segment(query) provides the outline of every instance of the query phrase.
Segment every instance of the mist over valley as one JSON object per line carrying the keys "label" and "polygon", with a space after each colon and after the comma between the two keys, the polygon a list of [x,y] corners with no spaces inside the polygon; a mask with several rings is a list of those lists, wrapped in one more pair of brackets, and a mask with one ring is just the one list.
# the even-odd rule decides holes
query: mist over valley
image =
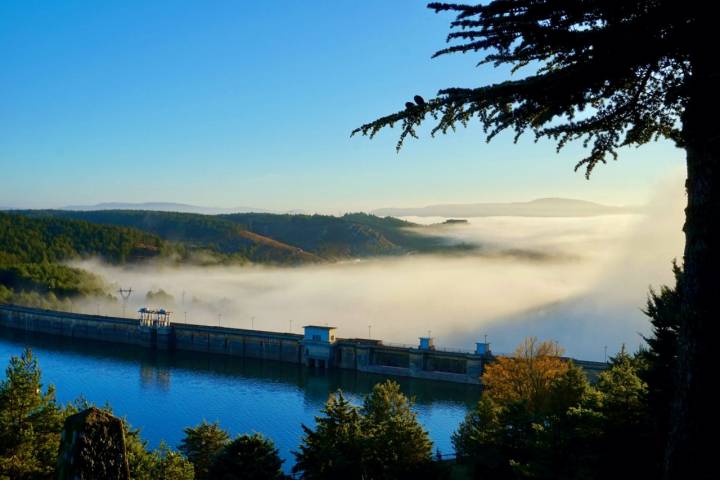
{"label": "mist over valley", "polygon": [[[158,259],[142,264],[113,265],[96,259],[73,261],[69,265],[99,275],[114,290],[133,287],[127,310],[131,312],[143,306],[164,307],[174,311],[174,321],[255,329],[299,332],[304,324],[327,324],[337,326],[340,337],[369,337],[413,345],[419,336],[431,334],[440,346],[470,348],[487,334],[495,352],[510,352],[521,339],[529,335],[558,341],[570,356],[602,361],[605,346],[613,353],[624,344],[635,350],[650,326],[641,310],[650,285],[658,287],[671,281],[671,261],[682,254],[680,184],[675,180],[658,189],[646,212],[574,217],[523,217],[517,216],[467,217],[467,223],[444,224],[446,217],[404,217],[402,229],[451,248],[425,253],[395,251],[393,255],[354,255],[290,266],[250,264],[236,265],[185,265]],[[90,313],[121,314],[122,305],[117,298],[112,302],[88,301],[82,308]]]}

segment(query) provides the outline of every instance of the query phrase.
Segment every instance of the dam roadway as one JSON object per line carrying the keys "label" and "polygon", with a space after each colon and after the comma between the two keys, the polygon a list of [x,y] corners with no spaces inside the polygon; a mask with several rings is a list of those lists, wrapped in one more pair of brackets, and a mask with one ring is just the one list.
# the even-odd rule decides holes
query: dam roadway
{"label": "dam roadway", "polygon": [[[379,340],[361,339],[348,339],[337,337],[335,327],[306,325],[303,334],[298,334],[191,324],[180,324],[154,320],[147,316],[142,320],[75,313],[24,307],[16,305],[0,304],[0,327],[28,332],[141,346],[146,348],[175,351],[190,351],[299,364],[314,368],[337,368],[392,376],[417,378],[479,385],[484,364],[493,358],[486,344],[479,344],[476,351],[452,351],[435,348],[431,339],[422,339],[417,347],[386,344]],[[592,377],[605,368],[607,364],[572,359]]]}

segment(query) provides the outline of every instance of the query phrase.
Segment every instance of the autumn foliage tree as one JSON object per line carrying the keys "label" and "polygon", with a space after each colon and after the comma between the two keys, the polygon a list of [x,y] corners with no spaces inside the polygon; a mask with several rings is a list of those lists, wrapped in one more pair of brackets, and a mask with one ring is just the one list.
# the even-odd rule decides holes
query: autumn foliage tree
{"label": "autumn foliage tree", "polygon": [[598,480],[608,478],[626,479],[656,478],[661,471],[651,412],[646,401],[648,386],[640,376],[647,367],[642,355],[631,356],[624,349],[610,359],[607,370],[599,374],[597,383],[590,384],[585,373],[570,361],[559,358],[560,350],[555,343],[526,339],[517,351],[517,361],[509,362],[500,360],[491,365],[490,387],[484,391],[476,407],[471,410],[451,438],[459,460],[470,469],[475,478],[512,479],[526,478],[552,480],[573,479]]}
{"label": "autumn foliage tree", "polygon": [[541,411],[545,409],[551,397],[550,393],[555,382],[565,374],[569,368],[568,362],[561,358],[562,350],[555,342],[545,341],[540,341],[535,337],[528,337],[517,348],[512,356],[500,356],[493,362],[487,365],[482,376],[482,383],[487,393],[497,402],[505,404],[522,401],[526,402],[531,411]]}
{"label": "autumn foliage tree", "polygon": [[708,477],[714,468],[712,442],[705,441],[718,431],[715,397],[715,344],[720,328],[717,318],[717,276],[720,266],[720,124],[714,120],[720,110],[720,64],[717,60],[715,2],[664,0],[492,0],[482,4],[430,3],[430,9],[455,13],[447,46],[434,55],[478,54],[480,64],[508,67],[514,76],[496,84],[444,88],[428,100],[416,95],[404,108],[361,126],[353,132],[372,137],[385,128],[400,124],[399,149],[408,137],[417,137],[420,125],[433,121],[432,134],[446,133],[476,120],[488,141],[507,130],[517,138],[527,132],[537,139],[553,140],[559,149],[576,140],[589,150],[575,165],[589,176],[597,165],[616,158],[622,147],[640,146],[659,139],[668,139],[686,152],[688,205],[684,229],[686,242],[683,259],[683,289],[681,293],[675,398],[667,448],[666,474],[667,478]]}

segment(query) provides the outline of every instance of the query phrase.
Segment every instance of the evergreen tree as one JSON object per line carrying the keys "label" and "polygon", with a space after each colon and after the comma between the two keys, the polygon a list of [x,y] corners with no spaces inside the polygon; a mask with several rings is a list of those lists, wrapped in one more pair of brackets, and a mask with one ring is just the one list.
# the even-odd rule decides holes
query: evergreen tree
{"label": "evergreen tree", "polygon": [[16,479],[41,478],[51,478],[54,472],[61,432],[65,415],[63,410],[56,404],[54,387],[50,386],[43,392],[41,381],[41,373],[37,360],[30,349],[26,349],[19,357],[12,356],[6,371],[6,378],[0,384],[0,477]]}
{"label": "evergreen tree", "polygon": [[345,399],[341,390],[330,396],[320,416],[316,416],[316,425],[314,430],[303,425],[304,436],[298,452],[295,453],[296,461],[293,472],[303,472],[303,478],[316,480],[328,480],[336,478],[342,478],[347,480],[367,478],[367,473],[363,464],[364,434],[361,423],[361,417],[358,408]]}
{"label": "evergreen tree", "polygon": [[365,398],[361,412],[362,416],[361,424],[366,437],[367,451],[364,461],[371,478],[388,479],[417,477],[423,470],[431,467],[432,445],[427,433],[417,419],[417,414],[412,410],[413,402],[402,393],[398,383],[390,380],[374,386],[370,394]]}
{"label": "evergreen tree", "polygon": [[353,132],[372,137],[385,127],[402,124],[398,148],[408,136],[417,137],[417,128],[429,118],[437,120],[432,133],[445,133],[478,118],[488,140],[509,129],[517,138],[525,132],[556,142],[559,150],[576,139],[590,150],[575,166],[584,169],[588,177],[596,165],[617,158],[619,148],[644,145],[660,138],[669,139],[686,152],[688,205],[684,230],[686,239],[683,261],[683,288],[680,294],[680,326],[678,334],[678,378],[667,450],[666,474],[669,478],[708,477],[714,468],[712,443],[705,440],[718,432],[715,400],[715,339],[719,338],[720,322],[716,322],[717,273],[720,269],[720,192],[720,147],[718,122],[712,120],[720,109],[720,91],[717,87],[720,69],[713,46],[715,26],[714,2],[662,0],[492,0],[482,5],[432,3],[428,6],[436,11],[453,11],[457,15],[447,40],[454,44],[437,52],[436,56],[457,53],[478,53],[482,63],[508,67],[514,73],[529,72],[496,84],[440,90],[435,98],[425,100],[419,95],[402,110],[362,126]]}
{"label": "evergreen tree", "polygon": [[452,440],[460,461],[470,466],[476,478],[511,479],[522,478],[553,479],[651,478],[659,475],[660,469],[653,443],[646,401],[647,386],[638,375],[643,362],[627,354],[623,349],[612,360],[608,369],[600,375],[596,386],[590,385],[583,371],[570,362],[566,371],[551,382],[543,391],[542,409],[536,408],[537,402],[529,402],[527,396],[494,398],[492,390],[485,390],[478,405],[467,416],[453,436]]}
{"label": "evergreen tree", "polygon": [[132,427],[124,418],[123,423],[130,476],[134,480],[154,480],[156,472],[156,463],[157,459],[148,449],[148,442],[140,437],[140,430]]}
{"label": "evergreen tree", "polygon": [[639,376],[638,362],[628,354],[623,346],[620,352],[611,360],[609,369],[600,373],[597,384],[597,388],[603,395],[603,409],[608,416],[620,415],[625,423],[629,413],[640,417],[645,406],[644,400],[647,392],[647,385]]}
{"label": "evergreen tree", "polygon": [[466,416],[452,436],[452,443],[457,455],[458,462],[470,464],[477,478],[484,475],[490,478],[502,478],[507,476],[506,472],[509,467],[509,462],[498,440],[501,438],[501,432],[504,427],[501,421],[500,414],[501,408],[494,403],[489,395],[483,394],[477,405]]}
{"label": "evergreen tree", "polygon": [[[601,461],[598,468],[600,475],[624,478],[636,478],[640,477],[657,478],[661,476],[661,458],[657,454],[651,418],[647,406],[647,385],[640,376],[643,361],[636,356],[630,356],[624,348],[611,360],[610,368],[600,374],[596,388],[600,392],[602,401],[600,411],[604,417],[602,441],[598,448]],[[611,457],[616,462],[610,464]]]}
{"label": "evergreen tree", "polygon": [[417,420],[412,401],[402,394],[396,382],[388,381],[376,385],[364,401],[362,409],[351,405],[340,392],[330,397],[321,416],[317,417],[317,425],[314,430],[304,426],[305,435],[296,457],[295,473],[301,473],[304,479],[331,479],[336,478],[369,479],[440,478],[444,472],[432,460],[432,445],[427,434]]}
{"label": "evergreen tree", "polygon": [[191,480],[195,479],[193,466],[189,461],[179,453],[169,448],[165,443],[161,443],[159,447],[152,453],[153,461],[152,478],[156,480]]}
{"label": "evergreen tree", "polygon": [[547,412],[552,415],[563,414],[570,408],[577,407],[588,402],[589,397],[593,395],[593,390],[584,371],[570,360],[566,360],[566,371],[558,377],[554,378],[548,393],[548,400],[543,402],[546,406]]}
{"label": "evergreen tree", "polygon": [[221,428],[217,422],[209,423],[204,420],[195,427],[189,427],[184,429],[185,436],[182,440],[179,449],[188,459],[194,465],[195,477],[198,480],[205,480],[209,478],[209,472],[215,458],[230,441],[229,434]]}
{"label": "evergreen tree", "polygon": [[641,377],[648,385],[647,397],[648,408],[655,428],[654,436],[658,452],[662,451],[666,443],[669,430],[672,403],[676,379],[678,355],[678,337],[680,325],[681,294],[682,286],[682,271],[675,263],[673,266],[676,282],[674,289],[663,285],[659,292],[651,290],[645,311],[652,324],[652,334],[645,338],[648,348],[639,353],[643,363],[643,367],[640,372]]}
{"label": "evergreen tree", "polygon": [[251,435],[241,435],[225,446],[215,459],[210,471],[210,478],[217,480],[280,480],[286,478],[281,468],[283,462],[279,457],[277,449],[272,441],[256,433]]}

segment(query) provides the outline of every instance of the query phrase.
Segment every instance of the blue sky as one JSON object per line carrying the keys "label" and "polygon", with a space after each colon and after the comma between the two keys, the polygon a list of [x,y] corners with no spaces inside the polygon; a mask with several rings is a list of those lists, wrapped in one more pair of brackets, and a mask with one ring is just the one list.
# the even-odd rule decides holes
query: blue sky
{"label": "blue sky", "polygon": [[505,72],[475,67],[477,58],[462,55],[431,60],[431,53],[443,46],[450,17],[427,10],[421,1],[248,2],[230,1],[63,1],[3,0],[0,13],[0,207],[46,207],[114,201],[166,201],[225,207],[252,206],[276,210],[299,209],[328,212],[436,203],[523,200],[546,196],[566,196],[612,203],[644,202],[653,186],[667,176],[682,171],[683,153],[666,142],[624,152],[620,161],[599,167],[589,182],[572,168],[583,152],[577,145],[556,156],[553,145],[525,139],[515,146],[507,135],[487,145],[477,127],[445,137],[410,142],[399,155],[394,152],[397,131],[389,130],[373,141],[348,135],[359,124],[399,108],[416,93],[429,97],[446,86],[471,86],[502,79]]}

